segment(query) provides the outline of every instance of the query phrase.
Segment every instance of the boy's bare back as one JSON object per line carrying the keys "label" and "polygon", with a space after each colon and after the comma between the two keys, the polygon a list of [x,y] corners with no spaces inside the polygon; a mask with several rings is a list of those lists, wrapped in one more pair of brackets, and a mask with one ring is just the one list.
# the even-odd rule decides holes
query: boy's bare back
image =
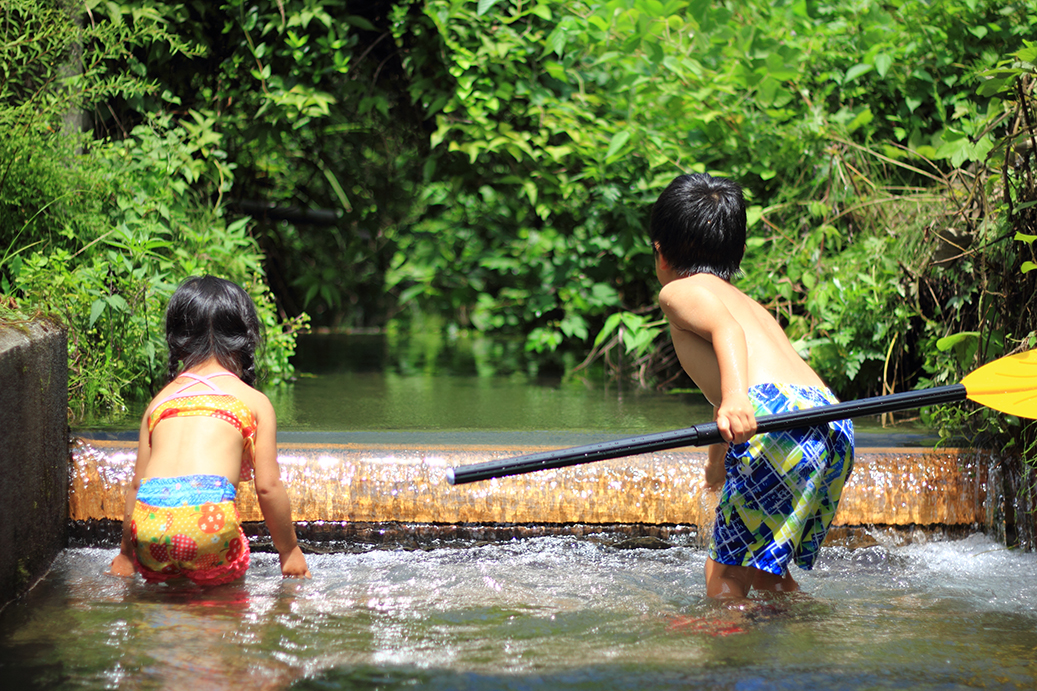
{"label": "boy's bare back", "polygon": [[[728,383],[744,391],[751,386],[766,383],[784,383],[803,386],[824,387],[822,381],[794,350],[780,325],[764,308],[727,281],[710,274],[702,273],[680,278],[662,260],[658,271],[663,287],[659,295],[660,304],[670,323],[673,345],[683,367],[713,406],[719,406],[723,399],[720,358],[726,355],[715,351],[716,344],[727,344],[732,358],[744,357],[745,381]],[[738,351],[738,344],[744,344],[744,354]]]}

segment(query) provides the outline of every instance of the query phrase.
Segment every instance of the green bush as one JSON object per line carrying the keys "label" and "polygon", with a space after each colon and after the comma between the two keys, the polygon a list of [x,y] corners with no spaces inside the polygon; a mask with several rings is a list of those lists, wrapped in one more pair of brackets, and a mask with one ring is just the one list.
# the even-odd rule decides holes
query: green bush
{"label": "green bush", "polygon": [[305,325],[305,317],[281,324],[263,274],[262,256],[244,220],[226,221],[219,201],[234,180],[210,117],[196,112],[178,122],[160,115],[120,140],[95,140],[56,127],[66,116],[114,94],[137,97],[152,90],[146,82],[108,78],[102,68],[57,73],[49,67],[81,54],[83,64],[97,66],[130,43],[167,38],[146,21],[135,28],[104,26],[78,30],[67,14],[38,2],[14,2],[0,20],[0,61],[7,72],[0,96],[0,122],[12,125],[0,134],[0,282],[8,321],[40,313],[57,317],[69,330],[70,401],[73,423],[123,413],[128,404],[146,401],[164,382],[166,374],[163,316],[165,304],[177,284],[189,275],[212,272],[244,285],[257,302],[268,343],[258,362],[261,377],[272,386],[290,379],[295,334]]}

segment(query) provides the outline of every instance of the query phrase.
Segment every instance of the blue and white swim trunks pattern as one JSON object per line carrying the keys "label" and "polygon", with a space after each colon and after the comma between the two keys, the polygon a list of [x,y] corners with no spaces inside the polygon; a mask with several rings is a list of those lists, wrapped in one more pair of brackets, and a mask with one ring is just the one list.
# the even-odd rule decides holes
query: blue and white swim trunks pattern
{"label": "blue and white swim trunks pattern", "polygon": [[[825,425],[757,435],[744,444],[730,445],[725,459],[726,479],[717,509],[716,521],[709,549],[709,557],[718,563],[753,567],[783,577],[792,562],[805,569],[811,569],[835,515],[844,485],[853,467],[854,433],[852,420],[838,420]],[[750,388],[748,393],[757,417],[836,403],[837,399],[826,389],[780,384],[762,384]]]}

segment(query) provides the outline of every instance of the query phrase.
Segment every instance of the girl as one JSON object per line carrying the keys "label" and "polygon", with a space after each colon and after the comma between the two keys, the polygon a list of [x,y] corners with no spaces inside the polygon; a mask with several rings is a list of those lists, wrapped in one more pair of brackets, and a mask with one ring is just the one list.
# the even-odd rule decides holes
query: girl
{"label": "girl", "polygon": [[259,504],[279,557],[283,577],[310,577],[306,561],[297,543],[288,496],[281,480],[277,461],[275,413],[267,397],[255,389],[255,350],[260,340],[260,325],[255,307],[247,292],[232,282],[210,276],[188,278],[172,296],[166,314],[166,338],[169,349],[169,384],[152,400],[142,419],[134,477],[127,493],[121,552],[113,559],[109,573],[129,577],[137,570],[150,583],[183,576],[200,585],[218,585],[244,576],[250,559],[248,541],[240,526],[235,500],[239,481],[253,479]]}

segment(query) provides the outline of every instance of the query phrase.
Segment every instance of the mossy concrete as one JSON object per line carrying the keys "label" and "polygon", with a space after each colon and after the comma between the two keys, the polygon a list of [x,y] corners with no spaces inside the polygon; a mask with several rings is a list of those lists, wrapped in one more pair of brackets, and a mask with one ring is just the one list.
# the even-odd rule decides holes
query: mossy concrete
{"label": "mossy concrete", "polygon": [[67,335],[63,327],[42,320],[26,323],[0,324],[0,505],[4,514],[0,524],[0,608],[25,593],[47,572],[56,557],[67,545],[69,462]]}

